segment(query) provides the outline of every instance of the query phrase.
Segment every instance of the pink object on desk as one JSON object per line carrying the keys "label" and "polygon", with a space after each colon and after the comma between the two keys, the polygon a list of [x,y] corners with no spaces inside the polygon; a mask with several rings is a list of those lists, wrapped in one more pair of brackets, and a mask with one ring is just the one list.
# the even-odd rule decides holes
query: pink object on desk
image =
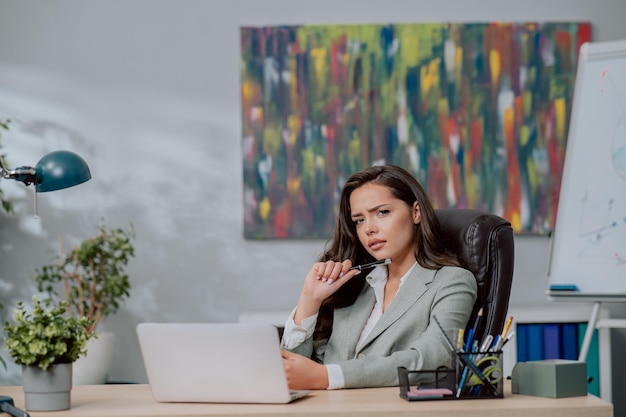
{"label": "pink object on desk", "polygon": [[408,391],[407,394],[408,396],[419,397],[441,397],[445,395],[451,395],[454,393],[450,389],[444,388],[433,388],[429,389],[413,389]]}

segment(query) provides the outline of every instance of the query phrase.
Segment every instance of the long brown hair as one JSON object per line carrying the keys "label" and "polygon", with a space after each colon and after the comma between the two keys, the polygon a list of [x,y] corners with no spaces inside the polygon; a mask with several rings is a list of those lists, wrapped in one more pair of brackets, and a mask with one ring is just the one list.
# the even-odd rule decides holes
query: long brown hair
{"label": "long brown hair", "polygon": [[[402,200],[411,208],[416,201],[420,208],[421,221],[414,226],[414,251],[417,261],[423,268],[438,269],[444,266],[461,266],[456,257],[447,250],[440,239],[441,229],[433,207],[425,191],[416,179],[406,170],[394,165],[372,166],[354,174],[348,178],[342,189],[337,222],[333,234],[327,243],[324,252],[318,261],[342,261],[349,258],[355,265],[376,260],[365,249],[358,239],[355,225],[351,218],[350,199],[352,192],[367,183],[383,185],[387,187],[395,198]],[[364,287],[366,272],[353,278],[330,297],[324,301],[320,309],[314,335],[314,341],[321,341],[328,338],[332,330],[333,310],[353,304]]]}

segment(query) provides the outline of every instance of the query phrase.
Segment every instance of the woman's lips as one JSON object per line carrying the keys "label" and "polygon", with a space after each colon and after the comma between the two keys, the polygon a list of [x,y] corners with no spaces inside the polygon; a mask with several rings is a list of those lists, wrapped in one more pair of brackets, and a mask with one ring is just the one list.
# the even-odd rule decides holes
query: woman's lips
{"label": "woman's lips", "polygon": [[376,239],[372,239],[368,241],[368,247],[373,250],[377,250],[382,248],[386,242],[384,240]]}

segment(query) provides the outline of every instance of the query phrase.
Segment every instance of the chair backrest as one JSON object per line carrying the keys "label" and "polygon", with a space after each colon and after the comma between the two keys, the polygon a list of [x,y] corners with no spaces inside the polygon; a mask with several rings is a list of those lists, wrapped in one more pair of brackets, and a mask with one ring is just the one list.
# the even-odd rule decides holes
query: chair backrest
{"label": "chair backrest", "polygon": [[465,333],[474,325],[479,309],[483,307],[483,315],[477,329],[475,329],[475,336],[478,341],[489,334],[494,336],[502,332],[507,317],[510,293],[514,268],[514,242],[513,231],[510,222],[496,215],[473,209],[437,209],[436,213],[444,233],[443,239],[447,247],[457,255],[464,267],[474,273],[478,286],[478,296]]}

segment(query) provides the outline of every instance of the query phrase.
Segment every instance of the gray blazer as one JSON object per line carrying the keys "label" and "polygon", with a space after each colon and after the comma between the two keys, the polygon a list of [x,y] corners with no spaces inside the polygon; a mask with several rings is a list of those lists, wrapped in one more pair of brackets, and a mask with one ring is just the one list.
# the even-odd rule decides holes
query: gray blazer
{"label": "gray blazer", "polygon": [[450,365],[451,355],[443,334],[431,316],[435,315],[446,331],[451,332],[466,326],[476,299],[477,287],[475,278],[471,272],[458,267],[444,267],[439,270],[426,269],[417,264],[400,288],[395,298],[370,333],[360,349],[356,351],[357,342],[375,304],[374,289],[366,284],[354,305],[335,310],[331,337],[325,342],[314,345],[311,337],[291,351],[310,357],[314,349],[319,358],[323,358],[323,364],[340,364],[344,375],[345,388],[398,386],[397,367],[402,366],[410,370],[435,369],[442,365]]}

